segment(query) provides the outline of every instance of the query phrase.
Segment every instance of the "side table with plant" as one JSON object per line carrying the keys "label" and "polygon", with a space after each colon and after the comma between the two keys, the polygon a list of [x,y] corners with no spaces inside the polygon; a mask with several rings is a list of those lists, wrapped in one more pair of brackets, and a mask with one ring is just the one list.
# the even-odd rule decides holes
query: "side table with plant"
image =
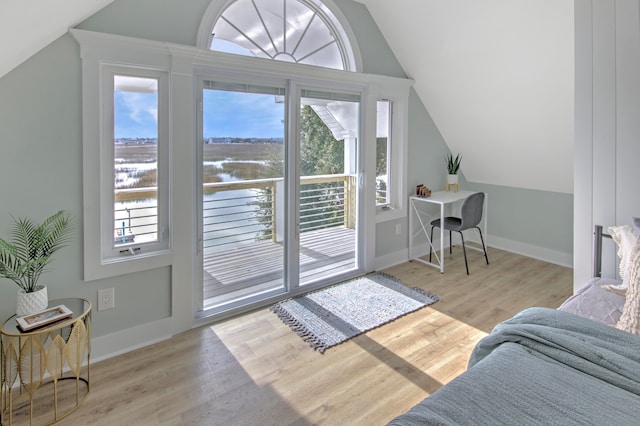
{"label": "side table with plant", "polygon": [[53,254],[70,243],[73,226],[72,216],[67,212],[62,210],[45,219],[41,224],[27,218],[13,218],[14,222],[10,230],[10,241],[0,238],[0,277],[13,281],[19,288],[17,298],[16,314],[20,316],[32,314],[47,308],[48,300],[46,286],[38,283],[42,273],[46,271],[46,267],[53,259]]}

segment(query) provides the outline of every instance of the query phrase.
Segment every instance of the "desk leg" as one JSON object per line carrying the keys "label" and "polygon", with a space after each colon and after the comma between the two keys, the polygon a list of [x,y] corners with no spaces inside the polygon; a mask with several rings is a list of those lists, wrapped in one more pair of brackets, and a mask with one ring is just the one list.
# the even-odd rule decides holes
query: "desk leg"
{"label": "desk leg", "polygon": [[[442,242],[440,248],[440,254],[438,254],[438,249],[434,246],[428,231],[429,222],[425,223],[421,217],[419,209],[415,200],[410,199],[409,206],[409,239],[408,243],[409,251],[408,250],[409,259],[435,267],[440,268],[441,272],[443,271],[442,262],[442,255],[444,251]],[[420,257],[414,251],[416,244],[414,244],[414,238],[416,234],[421,232],[419,231],[415,231],[416,226],[420,226],[421,230],[424,234],[427,240],[428,244],[427,246],[436,258],[437,263],[425,260]]]}
{"label": "desk leg", "polygon": [[414,204],[412,200],[410,200],[409,205],[409,230],[408,234],[409,240],[409,260],[413,259],[413,246],[414,226],[414,220],[413,216],[415,212],[413,211],[415,207],[414,208]]}

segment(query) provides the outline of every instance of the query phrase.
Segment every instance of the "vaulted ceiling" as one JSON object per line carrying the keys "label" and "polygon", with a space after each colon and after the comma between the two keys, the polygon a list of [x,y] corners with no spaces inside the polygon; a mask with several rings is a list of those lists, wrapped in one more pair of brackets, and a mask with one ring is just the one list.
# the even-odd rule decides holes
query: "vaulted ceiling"
{"label": "vaulted ceiling", "polygon": [[101,9],[114,0],[67,0],[63,1],[41,0],[0,0],[0,78],[24,61],[56,39],[66,33],[69,28],[81,22]]}
{"label": "vaulted ceiling", "polygon": [[[356,0],[366,5],[408,76],[415,80],[415,90],[428,110],[451,151],[463,154],[462,172],[469,181],[566,193],[573,193],[573,95],[574,55],[573,0],[367,0]],[[47,0],[0,0],[0,78],[75,25],[95,13],[114,0],[67,0],[63,2]]]}

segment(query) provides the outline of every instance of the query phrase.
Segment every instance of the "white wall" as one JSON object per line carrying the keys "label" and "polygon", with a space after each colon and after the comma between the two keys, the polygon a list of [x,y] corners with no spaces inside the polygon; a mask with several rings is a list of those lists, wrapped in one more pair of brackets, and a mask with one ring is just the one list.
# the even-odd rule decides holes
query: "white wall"
{"label": "white wall", "polygon": [[573,190],[573,149],[574,53],[573,0],[406,0],[399,2],[384,0],[359,0],[367,6],[408,76],[416,81],[414,87],[451,151],[463,154],[462,170],[467,180],[472,182],[571,194]]}
{"label": "white wall", "polygon": [[[590,276],[593,255],[591,234],[595,223],[605,226],[629,224],[632,216],[640,216],[640,199],[637,195],[637,187],[640,180],[640,169],[637,164],[640,157],[640,6],[638,0],[575,0],[576,45],[575,158],[574,232],[574,290],[580,288]],[[605,240],[605,249],[603,260],[603,275],[610,276],[615,274],[616,264],[615,245],[609,240]]]}

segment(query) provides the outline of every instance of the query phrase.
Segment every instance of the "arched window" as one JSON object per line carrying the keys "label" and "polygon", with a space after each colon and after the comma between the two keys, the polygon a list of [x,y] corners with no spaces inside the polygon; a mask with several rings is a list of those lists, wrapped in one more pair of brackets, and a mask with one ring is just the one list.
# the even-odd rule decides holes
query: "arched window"
{"label": "arched window", "polygon": [[336,13],[332,12],[326,4],[316,0],[214,0],[205,15],[201,24],[198,40],[199,47],[225,52],[350,71],[358,71],[359,59],[346,26],[342,25]]}

